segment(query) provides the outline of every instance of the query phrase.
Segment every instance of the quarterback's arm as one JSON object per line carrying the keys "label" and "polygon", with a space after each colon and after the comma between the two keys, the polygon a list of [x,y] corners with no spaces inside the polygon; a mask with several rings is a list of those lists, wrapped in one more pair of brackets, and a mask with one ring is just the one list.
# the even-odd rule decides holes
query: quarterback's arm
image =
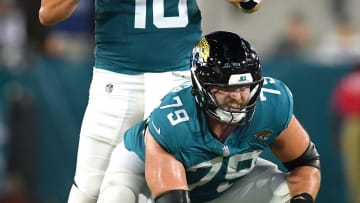
{"label": "quarterback's arm", "polygon": [[185,203],[190,202],[187,183],[185,170],[181,162],[178,161],[175,157],[164,150],[153,137],[147,129],[145,135],[145,144],[146,148],[145,153],[145,175],[147,183],[156,203],[176,203],[180,202]]}
{"label": "quarterback's arm", "polygon": [[271,146],[271,150],[278,159],[283,162],[290,171],[287,177],[287,180],[289,187],[291,195],[294,199],[294,196],[306,193],[311,195],[312,199],[315,199],[317,195],[320,186],[321,176],[319,168],[320,167],[319,156],[316,150],[314,145],[312,144],[308,134],[295,117],[294,115],[293,115],[287,129],[282,132]]}
{"label": "quarterback's arm", "polygon": [[63,21],[70,17],[76,8],[80,0],[41,0],[41,6],[39,10],[39,19],[41,24],[46,25],[53,25],[55,24]]}

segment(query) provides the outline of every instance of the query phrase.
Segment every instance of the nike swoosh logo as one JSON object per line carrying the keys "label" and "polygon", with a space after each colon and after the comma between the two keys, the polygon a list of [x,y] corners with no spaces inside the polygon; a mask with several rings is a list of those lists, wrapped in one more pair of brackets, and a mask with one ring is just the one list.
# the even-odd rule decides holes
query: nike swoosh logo
{"label": "nike swoosh logo", "polygon": [[158,135],[159,134],[160,136],[160,128],[156,127],[153,121],[151,121],[154,128]]}

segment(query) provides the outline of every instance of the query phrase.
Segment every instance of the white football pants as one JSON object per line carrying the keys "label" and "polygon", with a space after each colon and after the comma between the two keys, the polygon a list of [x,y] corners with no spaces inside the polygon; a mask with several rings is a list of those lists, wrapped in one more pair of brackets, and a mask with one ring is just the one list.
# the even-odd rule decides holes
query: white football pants
{"label": "white football pants", "polygon": [[[150,193],[145,181],[144,162],[133,152],[127,150],[122,142],[115,149],[113,155],[116,159],[113,158],[106,172],[99,196],[98,203],[113,203],[117,202],[128,203],[146,203],[151,202],[151,198]],[[207,203],[284,203],[290,200],[290,193],[286,179],[286,174],[278,170],[277,166],[271,162],[260,158],[258,158],[254,168],[251,172],[236,182],[220,197],[213,200]]]}
{"label": "white football pants", "polygon": [[78,148],[76,170],[74,180],[75,184],[72,187],[68,199],[68,203],[95,203],[99,193],[102,180],[109,163],[111,155],[116,145],[121,142],[124,132],[133,125],[149,115],[149,114],[160,102],[160,100],[171,88],[189,80],[189,75],[190,71],[186,71],[161,73],[152,73],[141,75],[129,75],[116,73],[100,69],[94,68],[92,81],[89,91],[89,99],[82,123]]}

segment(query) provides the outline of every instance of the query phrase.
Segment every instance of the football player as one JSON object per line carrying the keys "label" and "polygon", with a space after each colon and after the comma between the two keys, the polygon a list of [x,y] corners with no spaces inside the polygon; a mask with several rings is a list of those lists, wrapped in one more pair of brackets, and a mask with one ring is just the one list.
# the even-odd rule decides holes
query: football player
{"label": "football player", "polygon": [[[196,0],[165,1],[161,0],[95,0],[95,62],[93,70],[93,76],[89,92],[88,104],[82,121],[74,182],[68,199],[68,203],[95,203],[97,199],[104,174],[115,146],[121,141],[125,130],[148,115],[154,107],[158,105],[162,96],[174,86],[190,79],[187,75],[192,47],[201,36],[201,16]],[[67,19],[71,16],[81,0],[42,0],[39,15],[40,22],[45,25],[53,25]],[[107,202],[120,202],[115,199]],[[251,9],[251,5],[245,9]]]}
{"label": "football player", "polygon": [[[137,194],[150,192],[155,203],[178,203],[199,202],[234,203],[264,202],[275,203],[313,203],[320,186],[320,161],[318,153],[308,134],[293,114],[293,98],[291,92],[283,82],[274,78],[262,76],[262,67],[257,53],[245,39],[235,33],[220,31],[209,34],[202,38],[193,49],[191,60],[191,74],[192,82],[185,83],[170,91],[163,99],[160,105],[151,114],[149,118],[129,129],[124,136],[124,140],[115,151],[118,157],[117,161],[111,163],[105,176],[109,185],[103,185],[100,197],[99,202],[106,202],[106,197],[117,194],[123,202],[131,203],[139,201]],[[273,153],[289,171],[283,173],[273,163],[258,157],[265,148],[270,148]],[[114,194],[111,185],[118,185],[120,193]]]}

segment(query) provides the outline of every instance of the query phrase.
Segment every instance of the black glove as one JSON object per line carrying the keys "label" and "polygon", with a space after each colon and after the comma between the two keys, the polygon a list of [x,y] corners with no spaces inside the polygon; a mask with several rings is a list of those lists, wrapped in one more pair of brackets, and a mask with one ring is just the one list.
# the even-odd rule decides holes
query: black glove
{"label": "black glove", "polygon": [[295,195],[295,196],[291,198],[290,203],[314,203],[314,201],[311,195],[307,193],[303,193],[301,194]]}

